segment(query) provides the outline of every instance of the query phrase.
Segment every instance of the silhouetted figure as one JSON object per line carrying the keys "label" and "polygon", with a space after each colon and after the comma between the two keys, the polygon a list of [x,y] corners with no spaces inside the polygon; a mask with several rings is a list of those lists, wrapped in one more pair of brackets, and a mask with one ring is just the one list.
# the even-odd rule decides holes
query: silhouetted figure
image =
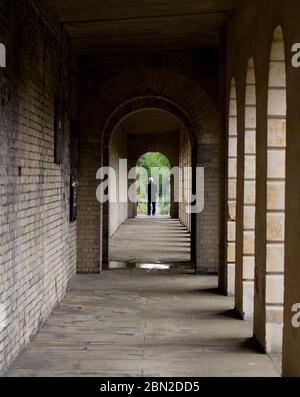
{"label": "silhouetted figure", "polygon": [[148,188],[148,216],[152,216],[151,215],[155,216],[156,212],[156,207],[157,191],[157,187],[153,181],[153,177],[149,179]]}

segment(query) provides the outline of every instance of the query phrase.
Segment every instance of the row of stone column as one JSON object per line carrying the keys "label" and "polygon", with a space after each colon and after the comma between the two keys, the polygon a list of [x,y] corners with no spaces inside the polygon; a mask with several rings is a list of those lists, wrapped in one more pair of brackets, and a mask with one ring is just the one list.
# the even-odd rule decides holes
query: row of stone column
{"label": "row of stone column", "polygon": [[[265,142],[257,138],[257,95],[254,60],[249,60],[246,80],[245,99],[240,99],[244,106],[244,114],[238,113],[236,81],[232,78],[229,106],[228,139],[227,205],[227,231],[226,286],[227,295],[235,295],[235,307],[241,318],[246,319],[254,318],[254,335],[267,352],[277,353],[282,350],[284,289],[285,212],[286,116],[287,112],[285,51],[282,31],[279,26],[274,33],[270,56],[268,90],[267,133]],[[242,119],[244,127],[239,131]],[[256,211],[258,201],[260,212]]]}

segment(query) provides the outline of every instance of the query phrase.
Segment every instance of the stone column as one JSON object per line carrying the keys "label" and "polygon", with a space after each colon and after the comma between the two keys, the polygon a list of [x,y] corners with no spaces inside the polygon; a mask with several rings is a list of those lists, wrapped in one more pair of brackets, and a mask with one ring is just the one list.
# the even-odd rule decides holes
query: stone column
{"label": "stone column", "polygon": [[250,319],[253,317],[254,303],[254,281],[255,259],[255,215],[256,193],[256,103],[255,80],[255,72],[252,58],[249,62],[246,85],[245,108],[245,122],[244,145],[244,176],[243,221],[243,242],[242,275],[241,304],[241,308],[238,308],[243,319]]}
{"label": "stone column", "polygon": [[227,271],[226,272],[227,284],[226,288],[228,296],[233,296],[235,291],[235,260],[236,238],[236,205],[237,183],[237,113],[236,92],[235,81],[232,80],[230,97],[229,110],[228,141],[228,158],[227,181],[227,240],[226,249],[227,253],[226,264]]}

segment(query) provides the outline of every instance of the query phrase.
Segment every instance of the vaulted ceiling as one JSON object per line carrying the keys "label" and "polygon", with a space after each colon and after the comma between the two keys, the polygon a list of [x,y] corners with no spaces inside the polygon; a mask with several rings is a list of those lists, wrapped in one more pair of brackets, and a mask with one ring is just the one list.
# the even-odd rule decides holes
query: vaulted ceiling
{"label": "vaulted ceiling", "polygon": [[130,115],[123,121],[121,125],[123,129],[130,135],[148,134],[165,133],[170,133],[179,132],[183,128],[181,123],[172,115],[164,111],[156,109],[144,109]]}
{"label": "vaulted ceiling", "polygon": [[48,0],[49,4],[57,13],[72,37],[74,51],[79,54],[92,54],[101,52],[130,51],[190,49],[213,47],[218,45],[222,28],[226,26],[234,11],[235,0],[62,0]]}

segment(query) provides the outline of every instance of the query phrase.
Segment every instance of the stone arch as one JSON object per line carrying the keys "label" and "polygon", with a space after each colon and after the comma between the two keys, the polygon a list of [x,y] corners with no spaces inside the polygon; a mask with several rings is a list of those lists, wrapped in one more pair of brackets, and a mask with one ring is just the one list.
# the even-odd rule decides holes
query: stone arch
{"label": "stone arch", "polygon": [[218,142],[220,131],[220,116],[215,104],[208,94],[202,89],[198,82],[195,82],[182,74],[169,70],[153,68],[131,70],[123,73],[105,82],[104,84],[88,93],[87,98],[85,99],[83,108],[87,108],[92,101],[99,106],[98,111],[99,122],[98,131],[105,136],[105,132],[108,128],[108,123],[114,124],[113,116],[118,113],[120,108],[124,106],[124,113],[134,110],[136,101],[133,99],[140,99],[143,103],[143,107],[147,107],[147,101],[152,104],[155,97],[157,101],[162,100],[167,103],[171,111],[174,110],[174,105],[182,110],[180,111],[185,114],[185,119],[189,119],[193,126],[200,143],[204,143],[213,141]]}
{"label": "stone arch", "polygon": [[[103,254],[103,264],[107,261],[106,237],[102,232],[100,245],[95,243],[98,238],[97,225],[107,222],[105,213],[94,198],[95,187],[98,183],[94,176],[100,166],[107,164],[106,152],[110,134],[119,121],[130,112],[147,107],[156,107],[173,113],[186,127],[193,137],[193,151],[194,165],[205,167],[206,201],[205,211],[198,215],[195,223],[197,227],[197,233],[202,236],[198,241],[199,252],[197,255],[198,271],[205,272],[217,272],[220,255],[220,178],[219,174],[220,164],[220,132],[221,120],[220,115],[213,101],[209,96],[198,84],[181,74],[169,70],[153,68],[147,68],[127,71],[105,82],[98,88],[88,92],[81,109],[81,124],[83,128],[81,132],[81,168],[79,172],[79,180],[82,188],[79,192],[78,225],[78,271],[100,271],[102,265],[99,261],[99,252]],[[80,240],[82,235],[87,236],[88,232],[91,243],[87,242],[82,246]],[[207,232],[211,228],[215,233]],[[87,261],[90,265],[87,270]]]}
{"label": "stone arch", "polygon": [[[196,167],[197,161],[196,155],[197,144],[196,137],[194,133],[192,123],[187,113],[179,106],[171,101],[164,98],[151,96],[152,97],[143,97],[133,98],[120,106],[110,115],[105,125],[102,137],[101,154],[104,167],[110,165],[109,156],[109,145],[111,138],[127,118],[139,112],[150,110],[162,111],[178,121],[181,125],[181,129],[191,142],[191,161]],[[156,141],[158,142],[151,142],[149,146],[141,147],[135,159],[130,158],[128,164],[128,170],[136,166],[136,162],[141,155],[148,151],[157,151],[163,153],[169,160],[172,167],[179,167],[179,158],[177,152],[177,160],[172,151],[172,146],[167,142]],[[101,208],[102,214],[102,233],[104,237],[103,246],[103,263],[109,263],[109,240],[112,236],[110,230],[110,223],[112,215],[112,207],[116,213],[117,209],[111,205],[104,204]],[[174,202],[174,181],[172,177],[171,182],[171,215],[174,219],[179,217],[179,204]],[[196,236],[196,215],[191,213],[190,227],[190,231],[193,236]],[[136,207],[135,203],[128,203],[128,209],[127,214],[130,219],[136,216]],[[195,242],[192,241],[192,256],[196,258],[196,249]]]}
{"label": "stone arch", "polygon": [[[104,149],[108,147],[109,141],[112,133],[122,121],[131,114],[146,109],[153,109],[162,110],[171,115],[180,121],[182,125],[188,132],[193,146],[197,146],[197,136],[195,130],[195,128],[189,115],[186,111],[177,104],[164,97],[148,96],[143,97],[136,97],[129,100],[117,107],[109,116],[104,126],[102,134],[102,146]],[[105,154],[102,158],[105,164]]]}

